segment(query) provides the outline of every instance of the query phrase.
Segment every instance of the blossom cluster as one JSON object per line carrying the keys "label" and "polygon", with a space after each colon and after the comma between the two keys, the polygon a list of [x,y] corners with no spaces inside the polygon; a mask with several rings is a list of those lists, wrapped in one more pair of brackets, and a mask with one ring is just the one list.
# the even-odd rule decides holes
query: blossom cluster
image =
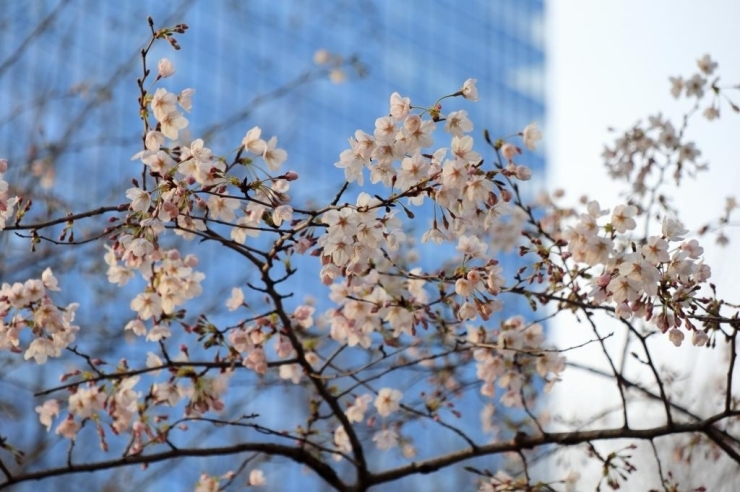
{"label": "blossom cluster", "polygon": [[21,332],[25,327],[30,331],[32,339],[25,350],[24,355],[25,360],[33,358],[36,363],[44,364],[49,357],[59,357],[64,349],[74,342],[79,326],[73,324],[78,304],[73,302],[65,307],[58,307],[50,297],[50,292],[60,290],[58,283],[50,268],[46,268],[39,279],[30,279],[24,282],[3,283],[0,289],[0,350],[21,351]]}
{"label": "blossom cluster", "polygon": [[693,343],[700,346],[706,344],[708,337],[704,331],[697,329],[687,316],[696,308],[695,296],[711,275],[711,268],[702,261],[703,249],[695,239],[685,240],[684,236],[688,233],[681,222],[667,217],[663,219],[661,234],[648,236],[645,242],[639,247],[624,248],[629,238],[624,234],[637,228],[637,208],[632,205],[621,205],[614,208],[606,222],[599,226],[599,219],[610,214],[608,210],[602,210],[597,201],[590,201],[587,207],[587,212],[580,215],[576,224],[567,228],[562,236],[567,242],[567,250],[573,261],[600,268],[601,272],[592,280],[589,298],[595,305],[612,304],[618,317],[628,319],[635,317],[649,320],[664,333],[668,332],[671,341],[679,347],[685,335],[678,328],[683,325],[691,334]]}
{"label": "blossom cluster", "polygon": [[[708,81],[706,77],[712,76],[718,67],[718,63],[712,59],[709,54],[705,54],[703,57],[697,60],[697,65],[700,71],[686,78],[680,76],[674,77],[670,77],[671,88],[670,92],[674,98],[679,98],[682,94],[689,98],[695,98],[699,100],[703,97],[707,88]],[[711,104],[705,108],[702,114],[707,120],[712,121],[720,116],[719,98],[715,97]],[[719,91],[716,85],[718,78],[710,84],[710,88],[715,96],[718,96]]]}
{"label": "blossom cluster", "polygon": [[[297,430],[303,440],[337,461],[357,452],[353,424],[366,424],[378,450],[400,447],[404,456],[413,458],[415,450],[402,435],[407,418],[439,421],[442,407],[459,417],[451,400],[460,395],[465,364],[475,364],[474,386],[486,399],[481,414],[484,432],[490,432],[496,404],[525,409],[530,418],[541,382],[548,392],[565,370],[565,356],[547,345],[543,326],[519,315],[491,322],[504,307],[503,294],[524,295],[534,308],[554,300],[569,306],[603,307],[623,319],[650,322],[678,347],[689,333],[695,346],[707,345],[710,336],[691,321],[712,271],[702,260],[703,248],[667,210],[663,210],[661,231],[641,239],[634,233],[647,207],[647,180],[660,155],[665,158],[663,170],[675,164],[677,181],[690,163],[698,171],[700,151],[683,137],[683,130],[659,116],[625,134],[605,155],[613,176],[634,179],[635,198],[608,211],[596,201],[585,202],[585,212],[567,214],[556,207],[541,214],[524,203],[519,187],[533,172],[519,160],[525,149],[535,151],[543,133],[532,123],[508,139],[486,140],[495,157],[486,163],[471,134],[474,127],[465,109],[443,113],[440,102],[447,97],[479,98],[475,79],[467,79],[457,91],[427,107],[412,106],[410,98],[391,94],[388,114],[377,118],[372,134],[358,129],[334,166],[343,170],[346,183],[363,187],[351,201],[336,200],[320,209],[293,208],[289,191],[298,174],[281,170],[288,153],[277,146],[277,137],[264,138],[257,125],[246,132],[232,161],[216,155],[201,138],[186,142],[181,135],[189,123],[182,112],[192,110],[192,88],[176,94],[161,88],[141,99],[145,128],[144,149],[132,157],[143,164],[144,175],[127,190],[127,220],[107,231],[111,240],[104,257],[109,282],[123,287],[138,276],[144,285],[128,304],[135,316],[123,329],[159,346],[163,357],[150,351],[143,371],[127,375],[128,363],[122,360],[114,377],[98,376],[67,384],[66,413],[54,431],[72,441],[86,422],[94,422],[105,448],[104,421],[115,434],[132,433],[125,455],[140,454],[147,445],[166,442],[169,429],[163,407],[182,409],[186,420],[224,411],[231,377],[240,370],[310,388],[313,383],[331,411],[318,399],[310,429]],[[260,270],[266,288],[250,287],[265,294],[264,310],[220,330],[202,314],[194,324],[186,324],[186,304],[203,293],[198,257],[163,245],[168,230],[187,240],[198,238],[217,241],[239,252]],[[0,349],[22,351],[24,327],[33,335],[24,356],[41,364],[71,345],[79,328],[72,324],[77,306],[56,307],[48,293],[59,289],[50,268],[39,278],[0,287]],[[328,288],[331,306],[320,310],[312,300],[289,309],[277,287],[292,276],[291,254],[304,254],[320,263],[317,279]],[[197,350],[210,355],[219,374],[194,370],[186,344],[171,358],[165,344],[177,326],[199,337]],[[403,365],[429,370],[418,411],[389,374]],[[701,98],[716,64],[707,58],[700,60],[701,75],[672,81],[674,95]],[[450,260],[428,269],[415,250],[417,233],[408,223],[420,209],[430,222],[418,233],[421,244]],[[512,276],[506,276],[499,255],[519,247],[522,256],[538,257]],[[334,363],[348,353],[370,357],[366,367],[378,365],[378,374],[369,377]],[[49,399],[35,409],[48,432],[65,405],[61,399]],[[11,214],[17,200],[4,198],[8,186],[1,178],[8,165],[0,160],[0,227]],[[256,311],[238,286],[224,304],[229,312]],[[195,490],[216,490],[234,475],[201,475]],[[173,63],[165,59],[159,62],[157,81],[175,74]],[[490,478],[490,487],[518,483],[503,473]],[[166,367],[170,378],[144,385],[143,372],[155,377]],[[264,485],[263,473],[254,469],[247,485]],[[284,271],[280,281],[269,276],[279,262]],[[268,235],[264,252],[256,245]],[[149,127],[149,113],[157,125]]]}
{"label": "blossom cluster", "polygon": [[13,215],[15,206],[19,201],[18,197],[8,197],[8,183],[3,178],[4,173],[7,171],[8,163],[6,159],[0,159],[0,231],[6,227],[7,220]]}
{"label": "blossom cluster", "polygon": [[526,324],[522,316],[515,316],[504,321],[497,333],[489,333],[480,327],[467,326],[467,340],[474,348],[473,356],[476,361],[476,375],[484,383],[480,391],[483,396],[494,397],[496,384],[506,392],[499,399],[505,407],[524,407],[522,398],[529,374],[535,372],[546,381],[545,391],[552,387],[565,367],[565,358],[555,351],[543,351],[545,339],[543,327],[540,323]]}

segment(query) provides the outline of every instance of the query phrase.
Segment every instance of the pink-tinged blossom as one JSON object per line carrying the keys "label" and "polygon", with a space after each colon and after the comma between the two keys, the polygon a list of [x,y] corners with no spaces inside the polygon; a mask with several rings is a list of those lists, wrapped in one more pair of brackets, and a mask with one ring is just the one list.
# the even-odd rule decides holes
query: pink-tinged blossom
{"label": "pink-tinged blossom", "polygon": [[44,297],[45,293],[45,289],[43,283],[40,279],[28,279],[24,284],[24,298],[30,303],[34,303],[40,301]]}
{"label": "pink-tinged blossom", "polygon": [[281,165],[287,158],[287,151],[277,148],[276,149],[277,141],[277,137],[273,136],[265,145],[262,156],[269,169],[274,172],[278,171]]}
{"label": "pink-tinged blossom", "polygon": [[47,296],[41,302],[39,306],[33,311],[33,319],[36,327],[45,329],[49,333],[57,333],[64,330],[64,325],[61,312]]}
{"label": "pink-tinged blossom", "polygon": [[681,346],[685,336],[683,332],[677,328],[672,328],[668,333],[669,340],[677,347]]}
{"label": "pink-tinged blossom", "polygon": [[405,120],[403,130],[401,135],[406,146],[405,153],[412,154],[419,151],[419,149],[429,147],[433,145],[433,140],[432,135],[436,127],[434,122],[430,120],[422,120],[419,115],[411,115]]}
{"label": "pink-tinged blossom", "polygon": [[155,324],[152,328],[147,334],[145,340],[152,342],[158,342],[165,339],[170,337],[172,334],[170,328],[167,324]]}
{"label": "pink-tinged blossom", "polygon": [[706,75],[712,75],[717,67],[718,63],[712,60],[711,56],[709,54],[705,54],[703,57],[697,60],[697,65],[701,72]]}
{"label": "pink-tinged blossom", "polygon": [[713,105],[706,107],[702,114],[708,121],[712,121],[720,117],[720,112],[719,108]]}
{"label": "pink-tinged blossom", "polygon": [[612,213],[612,224],[618,233],[623,234],[637,227],[634,217],[637,213],[637,208],[633,205],[617,205]]}
{"label": "pink-tinged blossom", "polygon": [[545,338],[542,325],[538,323],[535,323],[523,329],[523,342],[526,347],[534,349],[540,348],[544,342]]}
{"label": "pink-tinged blossom", "polygon": [[411,156],[403,159],[401,167],[401,172],[398,177],[397,182],[397,186],[404,191],[428,178],[429,166],[429,161],[418,152],[416,152]]}
{"label": "pink-tinged blossom", "polygon": [[408,115],[411,107],[409,98],[402,98],[398,92],[394,92],[390,97],[390,115],[398,121],[404,120]]}
{"label": "pink-tinged blossom", "polygon": [[467,135],[463,136],[464,137],[453,136],[451,144],[451,150],[457,159],[466,163],[477,164],[481,159],[480,154],[472,150],[473,144],[473,138]]}
{"label": "pink-tinged blossom", "polygon": [[56,345],[53,341],[44,337],[40,337],[33,340],[24,354],[24,359],[27,360],[33,358],[37,364],[42,365],[46,363],[48,357],[57,357],[60,355],[61,351],[60,347]]}
{"label": "pink-tinged blossom", "polygon": [[530,150],[535,150],[537,142],[542,139],[542,133],[539,129],[536,123],[532,123],[527,125],[522,132],[522,136],[524,141],[525,146]]}
{"label": "pink-tinged blossom", "polygon": [[523,181],[531,180],[532,172],[530,168],[524,165],[517,165],[515,171],[515,175],[518,180]]}
{"label": "pink-tinged blossom", "polygon": [[145,146],[147,150],[154,152],[159,151],[161,147],[165,144],[165,138],[163,134],[158,131],[151,130],[146,134],[145,141]]}
{"label": "pink-tinged blossom", "polygon": [[195,492],[218,492],[220,489],[220,479],[217,477],[213,477],[203,473],[196,484],[195,488]]}
{"label": "pink-tinged blossom", "polygon": [[472,131],[474,127],[472,122],[468,117],[467,111],[463,110],[459,110],[450,113],[446,116],[444,130],[455,136],[462,137],[464,134]]}
{"label": "pink-tinged blossom", "polygon": [[694,74],[691,78],[685,81],[685,87],[686,97],[696,96],[698,99],[704,96],[704,88],[707,80],[699,74]]}
{"label": "pink-tinged blossom", "polygon": [[164,174],[177,164],[166,151],[159,150],[154,152],[150,152],[141,157],[141,161],[145,164],[149,166],[152,172]]}
{"label": "pink-tinged blossom", "polygon": [[[376,165],[371,166],[371,177],[374,170],[376,179],[373,183],[383,180],[385,184],[388,179],[395,175],[395,170],[393,167],[393,162],[402,157],[403,153],[402,149],[399,149],[396,142],[392,141],[385,141],[379,140],[371,153],[371,157],[376,160]],[[383,166],[383,170],[375,170],[379,166]]]}
{"label": "pink-tinged blossom", "polygon": [[314,325],[314,320],[313,315],[316,309],[312,306],[303,304],[297,307],[292,317],[302,329],[307,329]]}
{"label": "pink-tinged blossom", "polygon": [[42,274],[41,280],[44,286],[47,290],[54,291],[60,291],[56,277],[53,274],[51,268],[47,267]]}
{"label": "pink-tinged blossom", "polygon": [[368,405],[373,399],[372,395],[368,394],[364,394],[356,398],[354,402],[345,412],[347,419],[351,422],[356,422],[360,423],[364,420],[364,416],[367,411]]}
{"label": "pink-tinged blossom", "polygon": [[158,61],[158,78],[165,78],[169,77],[175,73],[175,69],[173,63],[167,58],[163,58]]}
{"label": "pink-tinged blossom", "polygon": [[145,325],[141,319],[136,318],[136,319],[129,321],[124,328],[127,332],[129,330],[133,332],[136,336],[143,336],[147,334],[147,330]]}
{"label": "pink-tinged blossom", "polygon": [[226,305],[229,311],[234,311],[240,307],[244,304],[244,295],[242,289],[235,286],[232,290],[231,297],[227,300]]}
{"label": "pink-tinged blossom", "polygon": [[704,264],[702,259],[697,265],[692,277],[694,282],[698,283],[702,283],[707,281],[711,276],[711,269],[709,265]]}
{"label": "pink-tinged blossom", "polygon": [[170,406],[176,406],[182,395],[176,386],[166,383],[162,384],[158,383],[153,383],[151,391],[155,401],[158,404],[166,404]]}
{"label": "pink-tinged blossom", "polygon": [[618,276],[611,280],[607,288],[612,294],[614,302],[619,303],[626,302],[630,303],[638,299],[641,294],[641,286],[640,282],[628,277]]}
{"label": "pink-tinged blossom", "polygon": [[652,318],[652,321],[663,333],[667,332],[670,328],[675,328],[677,325],[675,316],[673,312],[664,310]]}
{"label": "pink-tinged blossom", "polygon": [[[337,450],[342,453],[349,453],[353,450],[348,436],[344,427],[340,425],[337,428],[334,433],[334,443]],[[341,455],[335,455],[335,459],[341,459]]]}
{"label": "pink-tinged blossom", "polygon": [[705,331],[701,330],[694,330],[692,336],[692,345],[699,347],[705,346],[709,342],[709,338]]}
{"label": "pink-tinged blossom", "polygon": [[183,146],[181,149],[182,153],[180,159],[183,162],[189,159],[193,159],[197,163],[208,164],[209,167],[219,165],[213,162],[213,155],[211,149],[204,146],[204,141],[201,139],[196,139],[188,146]]}
{"label": "pink-tinged blossom", "polygon": [[586,241],[583,250],[583,256],[578,258],[580,260],[592,266],[606,263],[613,251],[613,241],[607,237],[595,236],[591,236]]}
{"label": "pink-tinged blossom", "polygon": [[131,309],[137,312],[139,317],[143,320],[147,320],[153,317],[161,316],[162,312],[161,299],[157,293],[151,292],[144,292],[139,294],[131,301],[130,305]]}
{"label": "pink-tinged blossom", "polygon": [[448,239],[446,236],[440,229],[436,227],[432,227],[432,228],[425,232],[422,237],[421,241],[423,244],[431,241],[436,244],[441,244]]}
{"label": "pink-tinged blossom", "polygon": [[241,203],[238,199],[229,197],[224,195],[211,195],[208,200],[208,210],[210,219],[221,220],[227,222],[233,222],[236,218],[235,211],[240,207]]}
{"label": "pink-tinged blossom", "polygon": [[[437,190],[437,202],[441,201],[439,197],[440,194],[450,190],[462,190],[467,182],[467,169],[464,161],[460,160],[446,160],[443,165],[442,172],[442,181],[444,188]],[[441,202],[440,205],[444,205]]]}
{"label": "pink-tinged blossom", "polygon": [[160,121],[161,127],[161,131],[165,136],[171,140],[176,140],[179,135],[179,131],[187,127],[189,122],[179,111],[171,111],[163,116]]}
{"label": "pink-tinged blossom", "polygon": [[477,204],[485,202],[493,191],[493,185],[489,179],[487,179],[482,175],[473,175],[475,176],[470,176],[464,186],[464,191],[468,204],[473,204],[467,206],[477,206]]}
{"label": "pink-tinged blossom", "polygon": [[464,83],[462,88],[460,92],[464,98],[473,101],[478,101],[479,96],[478,95],[478,91],[476,85],[477,79],[468,78]]}
{"label": "pink-tinged blossom", "polygon": [[383,450],[387,450],[396,447],[398,444],[399,436],[396,430],[392,429],[382,429],[373,435],[372,439],[378,449]]}
{"label": "pink-tinged blossom", "polygon": [[680,77],[668,77],[671,84],[671,90],[670,88],[671,95],[675,98],[679,98],[684,88],[684,82],[683,78],[679,76]]}
{"label": "pink-tinged blossom", "polygon": [[284,364],[279,367],[279,375],[281,379],[291,380],[295,384],[299,384],[301,380],[303,375],[303,371],[302,367],[298,364]]}
{"label": "pink-tinged blossom", "polygon": [[47,432],[49,431],[52,425],[52,421],[54,417],[58,416],[60,411],[59,402],[55,399],[46,400],[41,406],[35,407],[35,411],[39,414],[40,423],[46,426]]}
{"label": "pink-tinged blossom", "polygon": [[376,118],[375,124],[374,137],[376,141],[375,143],[376,147],[380,142],[392,143],[395,138],[397,131],[396,123],[392,117],[386,116],[387,117]]}
{"label": "pink-tinged blossom", "polygon": [[659,236],[652,236],[648,238],[647,243],[642,246],[641,251],[645,260],[655,265],[668,262],[670,258],[668,251],[668,242]]}
{"label": "pink-tinged blossom", "polygon": [[665,239],[669,241],[680,241],[684,239],[683,236],[689,232],[683,225],[680,221],[666,217],[664,217],[662,224],[662,233]]}
{"label": "pink-tinged blossom", "polygon": [[250,348],[247,354],[243,361],[243,365],[259,374],[265,374],[268,368],[266,355],[262,346],[256,346],[251,348]]}
{"label": "pink-tinged blossom", "polygon": [[124,285],[135,276],[134,270],[118,264],[114,251],[107,245],[104,246],[109,250],[105,256],[105,260],[109,267],[107,271],[107,275],[109,283],[114,283],[120,286]]}
{"label": "pink-tinged blossom", "polygon": [[336,168],[344,169],[345,180],[350,183],[356,181],[361,187],[364,183],[363,168],[370,163],[370,151],[366,157],[360,147],[355,141],[350,138],[350,144],[351,148],[341,152],[339,161],[334,164]]}
{"label": "pink-tinged blossom", "polygon": [[82,426],[70,415],[58,425],[55,431],[56,434],[64,437],[71,440],[75,440],[77,433]]}
{"label": "pink-tinged blossom", "polygon": [[466,297],[470,295],[474,292],[475,288],[474,283],[464,278],[461,278],[456,281],[455,286],[455,292],[461,296]]}
{"label": "pink-tinged blossom", "polygon": [[469,258],[480,258],[484,256],[488,248],[488,245],[482,242],[475,236],[460,236],[456,250],[461,253],[462,253]]}
{"label": "pink-tinged blossom", "polygon": [[619,274],[634,280],[639,283],[641,290],[644,290],[646,294],[652,296],[657,294],[657,284],[661,277],[660,273],[656,267],[642,258],[637,252],[625,255],[623,263],[619,266]]}
{"label": "pink-tinged blossom", "polygon": [[293,215],[293,208],[289,205],[280,205],[273,210],[272,217],[273,222],[276,227],[280,227],[283,222],[291,222]]}
{"label": "pink-tinged blossom", "polygon": [[471,320],[475,319],[479,314],[478,308],[476,304],[472,302],[464,302],[460,307],[457,313],[457,317],[460,321]]}
{"label": "pink-tinged blossom", "polygon": [[236,220],[235,227],[232,227],[230,234],[231,239],[240,244],[245,244],[247,237],[258,237],[260,233],[258,229],[261,225],[261,216],[259,216],[255,213],[244,216]]}
{"label": "pink-tinged blossom", "polygon": [[254,469],[250,471],[248,482],[248,486],[258,487],[266,485],[266,480],[264,474],[260,469]]}
{"label": "pink-tinged blossom", "polygon": [[156,91],[151,100],[151,107],[156,119],[161,122],[168,114],[176,111],[176,106],[177,98],[175,94],[166,92],[168,91],[163,88],[156,89]]}
{"label": "pink-tinged blossom", "polygon": [[491,266],[487,270],[487,277],[486,284],[489,292],[493,295],[498,295],[505,284],[505,280],[502,274],[503,273],[503,269],[500,265],[496,264]]}
{"label": "pink-tinged blossom", "polygon": [[[146,367],[149,368],[161,367],[164,365],[162,359],[156,354],[152,352],[147,352]],[[151,374],[158,375],[160,371],[156,371]]]}
{"label": "pink-tinged blossom", "polygon": [[104,408],[106,400],[106,395],[100,392],[97,386],[92,386],[85,388],[78,388],[76,392],[69,396],[68,408],[70,413],[82,419],[91,417]]}
{"label": "pink-tinged blossom", "polygon": [[501,153],[505,159],[509,162],[513,162],[514,157],[521,154],[521,149],[518,147],[510,143],[506,143],[500,148]]}
{"label": "pink-tinged blossom", "polygon": [[379,415],[383,417],[386,417],[400,408],[400,401],[402,397],[402,394],[399,390],[390,388],[382,388],[378,393],[374,403]]}
{"label": "pink-tinged blossom", "polygon": [[246,150],[256,155],[262,155],[265,149],[266,142],[260,138],[261,134],[261,129],[258,127],[254,127],[248,131],[242,141],[242,144]]}
{"label": "pink-tinged blossom", "polygon": [[126,192],[126,196],[131,202],[130,207],[132,211],[137,212],[145,212],[149,209],[151,202],[151,198],[149,193],[137,187],[131,187]]}
{"label": "pink-tinged blossom", "polygon": [[116,393],[113,397],[114,405],[111,406],[113,410],[111,414],[114,419],[113,428],[118,434],[131,426],[133,419],[137,415],[139,399],[141,396],[141,392],[135,392],[133,389],[141,378],[138,376],[122,379],[118,385]]}
{"label": "pink-tinged blossom", "polygon": [[680,245],[680,249],[688,254],[688,257],[692,259],[699,259],[705,250],[701,247],[696,239],[692,239],[685,242]]}
{"label": "pink-tinged blossom", "polygon": [[178,103],[180,104],[181,108],[188,112],[190,112],[192,108],[192,97],[196,90],[190,88],[186,88],[179,93],[178,98]]}

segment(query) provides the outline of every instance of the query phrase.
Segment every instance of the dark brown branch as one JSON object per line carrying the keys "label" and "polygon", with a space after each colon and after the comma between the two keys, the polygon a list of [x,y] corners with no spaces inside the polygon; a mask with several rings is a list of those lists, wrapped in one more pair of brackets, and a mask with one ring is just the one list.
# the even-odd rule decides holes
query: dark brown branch
{"label": "dark brown branch", "polygon": [[646,341],[647,337],[642,335],[626,320],[621,321],[628,327],[631,332],[635,334],[640,341],[647,359],[647,364],[650,368],[657,383],[660,394],[660,398],[663,403],[666,415],[667,422],[670,426],[672,422],[672,417],[670,409],[670,402],[665,390],[663,382],[654,363]]}
{"label": "dark brown branch", "polygon": [[61,218],[51,220],[46,222],[29,224],[27,225],[9,225],[3,229],[7,231],[24,230],[38,230],[55,225],[65,224],[71,221],[95,216],[110,212],[117,212],[124,211],[128,208],[129,204],[122,204],[117,206],[107,206],[75,214],[71,214]]}
{"label": "dark brown branch", "polygon": [[616,381],[622,404],[623,424],[625,428],[629,427],[626,397],[624,393],[623,378],[621,373],[617,368],[612,359],[601,336],[599,334],[595,323],[592,318],[593,313],[585,309],[582,310],[586,316],[591,327],[601,346],[602,351],[608,362],[612,371],[613,376]]}
{"label": "dark brown branch", "polygon": [[86,473],[141,464],[149,464],[189,457],[223,456],[251,452],[263,453],[269,455],[286,457],[315,471],[320,477],[337,490],[346,490],[346,486],[330,466],[306,450],[295,447],[271,443],[242,443],[233,446],[210,448],[195,448],[177,449],[165,452],[144,455],[142,454],[116,459],[76,465],[72,464],[65,467],[56,468],[22,474],[0,483],[0,490],[22,482],[34,481],[56,476],[61,476],[79,473]]}
{"label": "dark brown branch", "polygon": [[731,354],[730,355],[730,361],[728,365],[726,389],[725,407],[725,411],[730,411],[732,406],[732,392],[733,376],[737,355],[736,339],[737,335],[737,331],[733,331],[729,341]]}
{"label": "dark brown branch", "polygon": [[721,420],[740,416],[740,412],[723,412],[708,419],[697,422],[687,423],[677,423],[646,429],[618,428],[556,433],[545,434],[536,436],[530,436],[519,434],[515,439],[458,451],[439,457],[402,466],[388,471],[370,475],[368,478],[371,485],[376,485],[393,481],[415,474],[428,474],[455,464],[475,457],[495,455],[510,452],[519,452],[524,449],[532,449],[553,444],[563,446],[571,446],[592,441],[623,439],[651,440],[660,437],[677,434],[700,432],[706,434],[712,431],[714,424]]}
{"label": "dark brown branch", "polygon": [[[243,367],[240,361],[218,362],[173,361],[169,362],[161,366],[143,368],[121,372],[100,375],[95,377],[79,380],[44,390],[34,394],[34,397],[42,396],[88,383],[95,383],[101,381],[122,379],[142,374],[177,368],[196,367],[218,369],[233,369]],[[285,360],[268,362],[267,366],[272,368],[297,362],[294,358]]]}

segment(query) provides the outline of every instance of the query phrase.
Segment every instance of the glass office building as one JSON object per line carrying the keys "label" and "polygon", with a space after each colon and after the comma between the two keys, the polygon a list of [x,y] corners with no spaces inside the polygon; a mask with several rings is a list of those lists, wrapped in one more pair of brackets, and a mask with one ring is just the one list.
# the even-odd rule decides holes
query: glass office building
{"label": "glass office building", "polygon": [[[443,109],[466,109],[477,126],[472,134],[482,149],[481,131],[486,127],[494,138],[512,135],[531,122],[545,123],[544,80],[544,0],[410,0],[401,2],[362,0],[267,0],[204,2],[189,0],[172,1],[80,2],[38,0],[33,2],[6,2],[0,24],[0,157],[7,157],[12,165],[6,177],[45,194],[49,185],[61,202],[77,200],[82,193],[93,203],[120,198],[139,168],[129,158],[141,148],[141,126],[136,109],[141,63],[140,52],[149,35],[146,17],[151,14],[158,26],[187,23],[191,30],[177,37],[182,49],[176,52],[161,42],[152,52],[150,67],[162,56],[170,57],[178,72],[162,84],[172,92],[188,87],[196,88],[188,131],[195,137],[206,135],[206,144],[218,154],[233,152],[249,128],[259,125],[265,136],[278,135],[279,145],[289,152],[288,167],[312,180],[301,198],[308,200],[334,192],[343,175],[333,166],[357,128],[371,133],[375,119],[388,113],[389,94],[396,91],[420,106],[429,106],[441,96],[457,91],[468,77],[477,79],[480,101],[444,100]],[[426,490],[449,490],[450,485],[470,485],[470,477],[436,477],[423,483]],[[539,176],[545,166],[542,150],[521,157]],[[322,49],[328,54],[328,64],[316,65],[315,56]],[[99,314],[81,307],[80,324]],[[219,257],[202,258],[206,272]],[[13,248],[26,249],[26,244],[11,245],[1,254],[10,255]],[[226,270],[223,278],[208,278],[216,285],[234,273]],[[525,191],[538,190],[536,178]],[[22,278],[24,270],[9,273]],[[117,320],[115,311],[105,319]]]}

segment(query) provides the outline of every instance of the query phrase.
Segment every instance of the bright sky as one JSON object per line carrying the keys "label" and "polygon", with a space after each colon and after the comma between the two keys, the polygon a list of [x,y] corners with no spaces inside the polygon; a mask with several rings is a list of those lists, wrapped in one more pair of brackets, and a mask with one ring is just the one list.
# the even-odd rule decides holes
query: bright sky
{"label": "bright sky", "polygon": [[[675,115],[691,106],[684,100],[675,101],[669,93],[668,77],[672,75],[690,75],[696,71],[695,60],[707,52],[719,62],[719,72],[725,84],[740,83],[740,64],[736,60],[740,37],[737,22],[740,17],[740,3],[732,0],[714,0],[699,2],[691,0],[622,0],[618,2],[596,2],[588,0],[569,0],[548,2],[549,41],[548,108],[550,116],[547,138],[552,183],[582,190],[594,190],[594,183],[602,183],[605,175],[600,156],[604,142],[611,142],[606,127],[624,129],[639,119],[659,111]],[[738,127],[726,105],[723,109],[724,122],[710,124],[702,122],[691,131],[716,171],[722,166],[723,172],[704,176],[700,182],[718,185],[736,183],[740,173],[732,156],[736,151],[734,139]],[[699,218],[720,208],[726,192],[713,189],[712,197],[701,197],[702,208],[691,216]],[[598,188],[598,194],[602,197],[609,190]]]}
{"label": "bright sky", "polygon": [[[549,188],[564,186],[573,200],[583,192],[599,200],[603,208],[618,204],[618,193],[623,187],[610,186],[600,155],[605,143],[611,143],[615,137],[607,132],[607,127],[623,130],[637,121],[658,112],[677,118],[692,107],[686,99],[674,100],[669,92],[668,76],[690,76],[697,71],[695,60],[708,52],[718,63],[722,86],[740,83],[740,62],[737,57],[740,35],[737,25],[740,14],[740,2],[729,0],[694,1],[690,0],[622,0],[618,2],[596,2],[592,0],[548,1],[548,121],[545,132],[548,154]],[[723,104],[721,120],[710,123],[697,116],[689,134],[703,152],[701,162],[710,161],[710,171],[694,182],[688,180],[677,201],[687,227],[694,230],[710,218],[719,217],[726,195],[739,195],[740,164],[738,156],[740,117]],[[607,399],[603,392],[604,381],[565,381],[559,403],[575,414],[583,409],[594,410]],[[739,246],[740,234],[734,233],[735,240],[728,249],[707,248],[707,261],[712,267],[714,280],[725,295],[735,300],[739,297],[733,281],[740,271],[731,253]],[[687,345],[676,350],[665,340],[667,359],[680,362],[686,372],[699,351]],[[571,336],[585,326],[574,323],[551,324],[554,335],[558,338]],[[740,90],[731,94],[735,102],[740,102]]]}

